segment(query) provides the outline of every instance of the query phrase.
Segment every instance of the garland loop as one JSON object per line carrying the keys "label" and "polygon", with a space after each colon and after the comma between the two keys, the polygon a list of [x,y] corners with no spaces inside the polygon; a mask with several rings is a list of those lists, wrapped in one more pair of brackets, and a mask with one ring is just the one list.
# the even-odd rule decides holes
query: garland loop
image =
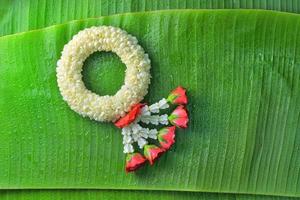
{"label": "garland loop", "polygon": [[[65,45],[60,59],[57,63],[57,80],[60,92],[64,99],[73,110],[83,116],[87,116],[92,119],[103,122],[106,121],[115,121],[126,114],[130,110],[132,106],[140,102],[148,92],[148,87],[150,83],[150,59],[143,49],[138,43],[137,39],[120,28],[109,26],[101,26],[97,27],[93,27],[82,30],[78,34],[73,36],[72,40]],[[118,55],[127,68],[125,74],[125,83],[115,95],[111,96],[107,95],[101,96],[92,92],[86,88],[82,80],[82,70],[83,64],[87,57],[97,51],[112,51]]]}

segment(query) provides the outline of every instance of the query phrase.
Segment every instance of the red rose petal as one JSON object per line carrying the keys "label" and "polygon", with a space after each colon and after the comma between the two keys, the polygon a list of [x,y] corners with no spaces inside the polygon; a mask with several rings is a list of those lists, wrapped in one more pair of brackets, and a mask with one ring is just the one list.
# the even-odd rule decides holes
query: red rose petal
{"label": "red rose petal", "polygon": [[113,124],[119,128],[123,128],[127,126],[133,122],[137,117],[140,113],[141,109],[144,105],[144,104],[139,103],[135,105],[134,105],[132,109],[123,117],[118,120],[118,121]]}
{"label": "red rose petal", "polygon": [[127,173],[130,172],[136,171],[136,170],[142,166],[143,166],[143,165],[146,161],[145,157],[143,156],[139,153],[131,153],[133,154],[128,154],[126,160],[126,164],[125,169]]}
{"label": "red rose petal", "polygon": [[180,128],[187,128],[187,125],[189,120],[187,111],[185,107],[181,105],[179,106],[173,111],[169,117],[169,121],[172,122],[170,123]]}
{"label": "red rose petal", "polygon": [[167,150],[171,148],[171,147],[175,142],[175,131],[176,127],[174,126],[170,127],[167,127],[160,130],[158,135],[158,139],[163,149]]}
{"label": "red rose petal", "polygon": [[145,145],[144,150],[144,154],[146,158],[150,163],[150,165],[153,165],[155,161],[156,160],[160,157],[165,150],[154,145]]}
{"label": "red rose petal", "polygon": [[188,99],[186,95],[186,91],[183,87],[179,86],[171,92],[167,99],[169,99],[167,100],[173,104],[184,104],[184,105],[188,103]]}

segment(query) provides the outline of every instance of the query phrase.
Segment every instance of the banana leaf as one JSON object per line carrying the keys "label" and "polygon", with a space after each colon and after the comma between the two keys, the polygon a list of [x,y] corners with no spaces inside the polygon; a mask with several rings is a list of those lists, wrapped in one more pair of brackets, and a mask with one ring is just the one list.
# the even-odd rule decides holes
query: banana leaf
{"label": "banana leaf", "polygon": [[273,196],[251,195],[232,194],[210,193],[183,192],[159,191],[155,191],[115,190],[9,190],[2,192],[0,191],[0,199],[13,200],[53,200],[61,199],[66,200],[100,200],[98,199],[105,200],[117,199],[132,200],[138,200],[142,199],[147,200],[155,200],[159,199],[166,200],[179,200],[183,199],[190,200],[295,200],[298,198]]}
{"label": "banana leaf", "polygon": [[[0,144],[0,189],[49,188],[79,188],[158,190],[169,190],[199,192],[218,192],[275,195],[300,197],[299,179],[300,163],[300,131],[299,127],[300,101],[300,74],[298,48],[300,41],[298,34],[300,19],[299,15],[267,11],[247,10],[177,10],[127,14],[75,21],[35,31],[0,37],[0,117],[1,121]],[[187,87],[191,101],[189,107],[191,122],[187,131],[178,131],[174,148],[163,156],[154,167],[147,166],[134,174],[125,174],[123,168],[124,160],[120,130],[108,123],[99,123],[82,117],[70,110],[60,95],[57,87],[55,73],[56,64],[63,46],[80,30],[86,27],[103,24],[121,27],[137,37],[150,56],[152,63],[152,82],[146,102],[154,102],[167,95],[169,91],[178,85]],[[86,62],[83,74],[87,87],[99,94],[114,94],[123,83],[125,66],[114,55],[107,53],[95,53]],[[227,197],[235,199],[234,194]]]}
{"label": "banana leaf", "polygon": [[298,13],[300,12],[300,0],[214,0],[68,0],[57,0],[53,1],[49,0],[24,0],[20,1],[10,0],[0,0],[0,36],[20,32],[46,27],[50,25],[58,24],[72,20],[103,16],[119,13],[172,9],[236,9],[240,8],[245,9],[264,9]]}

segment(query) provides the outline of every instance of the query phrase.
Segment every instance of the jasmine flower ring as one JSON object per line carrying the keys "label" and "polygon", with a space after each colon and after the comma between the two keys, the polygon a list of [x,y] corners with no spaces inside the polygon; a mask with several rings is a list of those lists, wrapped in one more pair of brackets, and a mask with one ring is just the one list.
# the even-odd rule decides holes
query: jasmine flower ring
{"label": "jasmine flower ring", "polygon": [[[115,121],[126,114],[130,110],[132,106],[140,102],[148,92],[148,87],[150,83],[150,59],[143,49],[138,43],[137,39],[120,28],[109,26],[100,26],[85,29],[81,31],[76,35],[64,46],[60,60],[58,61],[56,70],[58,86],[61,94],[70,107],[79,114],[101,122],[108,121]],[[86,88],[82,80],[82,70],[83,64],[87,57],[97,51],[111,51],[117,54],[126,66],[125,79],[124,84],[116,94],[112,96],[107,95],[101,96],[92,92]]]}

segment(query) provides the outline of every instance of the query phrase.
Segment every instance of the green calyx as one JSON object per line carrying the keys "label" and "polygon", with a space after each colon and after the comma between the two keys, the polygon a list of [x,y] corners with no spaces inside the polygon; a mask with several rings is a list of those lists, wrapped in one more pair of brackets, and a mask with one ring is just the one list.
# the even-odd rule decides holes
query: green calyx
{"label": "green calyx", "polygon": [[174,101],[178,96],[179,95],[171,94],[170,94],[167,99],[167,100],[169,103],[173,103]]}

